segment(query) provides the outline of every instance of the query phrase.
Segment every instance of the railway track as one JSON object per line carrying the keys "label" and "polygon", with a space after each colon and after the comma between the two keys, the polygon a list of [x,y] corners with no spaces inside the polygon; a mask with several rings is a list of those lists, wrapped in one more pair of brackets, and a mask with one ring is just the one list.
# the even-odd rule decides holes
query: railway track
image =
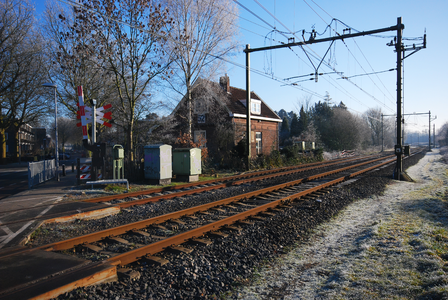
{"label": "railway track", "polygon": [[[242,231],[244,226],[249,226],[256,222],[262,221],[278,211],[287,209],[304,199],[313,200],[319,205],[319,196],[329,192],[333,186],[356,177],[364,173],[396,161],[388,156],[379,158],[370,158],[365,161],[277,185],[243,194],[140,221],[108,229],[82,236],[30,249],[22,249],[16,252],[6,253],[3,257],[10,257],[38,251],[49,252],[68,253],[73,254],[84,259],[89,257],[89,253],[95,253],[95,262],[82,264],[72,270],[59,272],[64,277],[77,277],[72,273],[93,272],[100,269],[95,275],[90,274],[90,278],[98,277],[99,281],[116,277],[118,267],[118,273],[124,267],[137,261],[145,260],[160,265],[168,262],[162,258],[156,255],[163,251],[192,252],[191,247],[183,244],[188,243],[196,243],[207,245],[213,242],[213,237],[224,237],[232,231]],[[183,186],[177,193],[169,193],[161,195],[155,195],[163,191],[153,192],[152,198],[130,199],[119,203],[124,208],[144,204],[150,201],[158,201],[167,197],[178,197],[200,192],[196,190],[185,191]],[[53,288],[51,291],[56,294],[69,290],[76,286],[90,284],[84,278],[65,286]],[[249,180],[262,180],[266,175],[262,174],[256,178],[236,178],[231,184],[238,184],[239,180],[245,183]],[[18,290],[23,292],[34,287],[22,287],[0,295],[0,299],[6,295],[11,295]],[[221,183],[213,182],[212,187],[223,188],[228,182]],[[87,201],[115,201],[119,198],[114,199],[96,198]],[[210,186],[200,182],[198,190],[202,189],[207,190]],[[35,283],[39,285],[45,285],[46,281],[42,280]],[[281,170],[285,172],[295,172],[298,170]],[[101,271],[106,279],[100,276]]]}
{"label": "railway track", "polygon": [[[177,198],[190,195],[226,188],[232,186],[242,185],[264,180],[269,180],[275,178],[279,178],[294,174],[299,175],[302,173],[325,168],[329,168],[341,165],[351,164],[360,161],[368,160],[372,158],[387,157],[394,157],[393,155],[387,156],[372,155],[362,157],[346,158],[295,166],[253,172],[204,181],[190,183],[174,186],[163,187],[128,193],[112,195],[87,199],[81,201],[86,203],[99,204],[104,203],[113,205],[121,209],[139,205],[143,205],[152,202]],[[52,213],[50,212],[43,216],[2,223],[4,225],[8,225],[25,221],[40,220],[47,220],[57,218],[58,223],[78,218],[83,218],[79,208],[75,209],[65,211],[66,218],[59,213]],[[92,211],[105,209],[103,205],[89,207],[89,215]],[[21,208],[23,209],[1,212],[7,214],[26,210],[30,208]],[[67,202],[52,204],[55,209],[61,206],[67,205]],[[49,205],[38,205],[31,207],[34,209],[41,207],[46,207]]]}

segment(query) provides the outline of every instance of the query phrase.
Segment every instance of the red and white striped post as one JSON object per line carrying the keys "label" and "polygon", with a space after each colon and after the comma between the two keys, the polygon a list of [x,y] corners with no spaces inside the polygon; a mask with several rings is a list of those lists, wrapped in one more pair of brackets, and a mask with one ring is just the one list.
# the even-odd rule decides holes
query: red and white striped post
{"label": "red and white striped post", "polygon": [[87,122],[85,114],[85,108],[83,92],[82,86],[78,86],[78,93],[79,109],[81,120],[82,129],[83,135],[83,139],[89,140],[88,139],[87,126]]}

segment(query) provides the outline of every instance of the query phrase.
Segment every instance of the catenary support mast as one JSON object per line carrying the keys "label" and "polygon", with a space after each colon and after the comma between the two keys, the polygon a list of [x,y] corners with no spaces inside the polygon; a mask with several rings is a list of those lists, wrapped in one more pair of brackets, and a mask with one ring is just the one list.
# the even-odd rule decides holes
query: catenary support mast
{"label": "catenary support mast", "polygon": [[[401,131],[402,127],[402,114],[401,110],[402,100],[402,80],[401,76],[402,68],[402,56],[405,50],[412,50],[410,49],[404,49],[402,43],[402,32],[404,28],[401,17],[398,17],[396,25],[390,27],[355,33],[346,34],[320,39],[311,38],[307,41],[301,41],[266,47],[254,48],[251,49],[249,45],[246,45],[246,49],[244,51],[246,54],[246,75],[247,121],[246,133],[248,152],[248,170],[250,167],[250,161],[251,157],[250,152],[250,137],[251,133],[250,124],[250,70],[250,58],[249,54],[252,52],[264,51],[276,49],[287,48],[306,45],[345,39],[368,35],[390,31],[397,31],[396,49],[397,55],[397,145],[395,146],[395,150],[397,157],[396,172],[394,172],[394,177],[400,181],[402,170],[402,156],[403,152],[402,141],[402,135]],[[413,48],[414,52],[410,54],[410,55],[419,50],[426,47],[426,33],[423,47]]]}

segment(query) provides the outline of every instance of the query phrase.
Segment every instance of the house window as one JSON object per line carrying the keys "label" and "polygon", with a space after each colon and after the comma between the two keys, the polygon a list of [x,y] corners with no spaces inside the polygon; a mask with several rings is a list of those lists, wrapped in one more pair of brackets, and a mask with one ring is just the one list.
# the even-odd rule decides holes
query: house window
{"label": "house window", "polygon": [[[254,114],[261,114],[261,100],[257,100],[251,99],[251,113]],[[241,103],[246,107],[247,107],[247,101],[245,100],[240,100]]]}
{"label": "house window", "polygon": [[251,113],[256,114],[261,114],[261,101],[257,100],[251,100]]}
{"label": "house window", "polygon": [[205,114],[209,112],[208,105],[208,104],[207,100],[203,98],[199,98],[194,101],[194,113],[197,114]]}
{"label": "house window", "polygon": [[256,153],[257,155],[262,153],[262,133],[260,132],[256,132],[255,136],[256,148]]}
{"label": "house window", "polygon": [[198,131],[194,131],[194,142],[196,143],[200,143],[200,148],[206,148],[206,131],[204,130],[196,130]]}

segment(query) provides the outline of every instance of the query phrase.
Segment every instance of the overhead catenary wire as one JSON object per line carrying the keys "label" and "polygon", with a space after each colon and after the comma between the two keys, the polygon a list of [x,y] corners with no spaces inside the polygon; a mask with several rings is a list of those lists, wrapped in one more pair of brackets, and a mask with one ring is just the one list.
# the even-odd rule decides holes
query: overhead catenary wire
{"label": "overhead catenary wire", "polygon": [[397,69],[395,68],[390,69],[381,71],[379,71],[365,74],[361,74],[349,76],[345,76],[342,78],[339,79],[345,79],[345,77],[350,78],[363,76],[370,75],[378,74],[383,73],[394,71]]}
{"label": "overhead catenary wire", "polygon": [[[324,19],[324,18],[311,7],[306,0],[303,0],[324,22],[324,23],[328,25],[326,26],[331,28],[331,24],[334,20],[341,23],[342,24],[349,28],[353,28],[352,27],[337,19],[336,19],[332,16],[320,6],[313,0],[310,0],[329,16],[332,20],[329,25]],[[347,49],[352,56],[365,73],[367,74],[363,67],[356,58],[353,54],[344,40],[342,40]],[[360,51],[366,61],[369,65],[372,70],[373,71],[375,71],[359,46],[356,42],[356,40],[354,40],[354,42]],[[389,89],[386,88],[384,84],[378,76],[377,77],[387,92],[393,97],[390,93]],[[373,80],[369,75],[369,78],[376,87],[380,90],[381,90]],[[374,97],[373,97],[375,101],[385,106],[385,104],[382,104],[379,100]],[[346,79],[351,78],[346,76],[342,79]],[[333,28],[332,29],[336,34],[338,34]],[[393,104],[392,100],[388,98],[391,103]],[[383,95],[386,96],[384,92],[383,91]]]}
{"label": "overhead catenary wire", "polygon": [[[380,101],[374,96],[369,93],[360,87],[360,86],[348,79],[346,79],[346,80],[359,89],[378,103],[383,106],[389,110],[393,111],[393,109],[392,109]],[[256,3],[266,11],[293,35],[298,38],[296,34],[296,33],[293,32],[285,25],[273,15],[263,6],[256,0],[254,0]],[[323,64],[332,70],[336,72],[338,72],[334,67],[328,64],[316,53],[307,45],[305,45],[305,46],[318,56],[321,60]],[[306,54],[305,48],[304,50],[302,46],[302,48]],[[329,26],[325,21],[324,22]]]}

